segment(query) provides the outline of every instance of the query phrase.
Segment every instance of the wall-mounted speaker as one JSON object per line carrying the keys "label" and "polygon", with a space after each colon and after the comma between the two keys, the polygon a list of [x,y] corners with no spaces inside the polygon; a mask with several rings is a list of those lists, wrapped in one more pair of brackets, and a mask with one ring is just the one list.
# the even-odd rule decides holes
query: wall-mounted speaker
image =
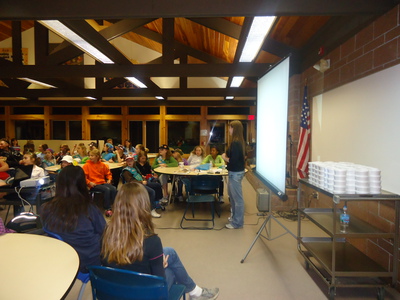
{"label": "wall-mounted speaker", "polygon": [[257,209],[261,212],[269,212],[270,206],[270,193],[265,189],[260,189],[257,189],[257,199],[256,203],[257,205]]}

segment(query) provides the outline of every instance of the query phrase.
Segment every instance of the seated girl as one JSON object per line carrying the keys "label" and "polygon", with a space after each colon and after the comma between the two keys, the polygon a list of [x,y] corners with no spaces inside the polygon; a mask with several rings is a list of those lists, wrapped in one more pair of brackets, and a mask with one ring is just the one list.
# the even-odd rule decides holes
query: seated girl
{"label": "seated girl", "polygon": [[105,209],[105,215],[109,218],[112,214],[112,210],[111,208],[115,198],[117,191],[116,187],[112,185],[112,175],[109,168],[107,164],[103,163],[100,158],[100,151],[96,149],[89,151],[89,160],[83,165],[83,169],[85,173],[86,177],[86,182],[89,189],[95,191],[99,191],[103,193],[104,200],[103,204]]}
{"label": "seated girl", "polygon": [[[225,166],[225,162],[220,154],[219,148],[216,146],[211,146],[210,149],[210,155],[206,156],[202,162],[201,164],[211,163],[213,168],[214,167],[220,167]],[[219,201],[223,203],[223,196],[224,186],[223,177],[219,175],[221,182],[220,180],[219,191]]]}
{"label": "seated girl", "polygon": [[205,156],[205,152],[202,146],[196,146],[190,154],[190,155],[188,159],[188,164],[193,167],[196,167],[201,164]]}
{"label": "seated girl", "polygon": [[89,158],[87,152],[86,147],[84,143],[81,143],[77,145],[76,150],[77,153],[73,155],[74,161],[75,159],[78,163],[82,164],[86,163],[86,162]]}
{"label": "seated girl", "polygon": [[[159,167],[178,167],[178,163],[172,155],[172,154],[168,146],[168,145],[165,144],[159,147],[159,154],[154,160],[152,167],[153,170]],[[159,179],[162,186],[164,198],[163,196],[163,202],[167,202],[168,204],[168,179],[169,175],[163,174],[159,175]]]}
{"label": "seated girl", "polygon": [[66,166],[59,174],[57,178],[55,197],[49,202],[43,205],[41,214],[45,229],[56,234],[60,235],[62,239],[76,250],[79,256],[80,262],[79,271],[87,273],[86,267],[90,265],[100,265],[101,238],[106,224],[104,217],[98,207],[92,203],[86,185],[85,173],[82,168],[78,166]]}
{"label": "seated girl", "polygon": [[39,163],[40,165],[40,159],[38,159],[35,153],[26,152],[28,153],[24,154],[21,164],[26,166],[31,165],[33,165],[33,167],[31,175],[31,179],[38,179],[44,177],[45,175],[44,169],[38,166]]}
{"label": "seated girl", "polygon": [[160,238],[154,233],[154,225],[151,218],[148,195],[143,185],[136,183],[129,183],[122,186],[116,198],[114,209],[114,213],[104,233],[102,243],[102,259],[103,265],[116,268],[130,270],[137,272],[159,276],[166,278],[169,288],[175,283],[185,285],[186,288],[185,293],[189,293],[191,300],[200,299],[216,299],[220,293],[218,288],[211,289],[199,287],[188,274],[176,251],[172,248],[163,248]]}
{"label": "seated girl", "polygon": [[103,148],[103,152],[101,155],[101,161],[104,162],[111,162],[111,163],[115,162],[116,156],[117,155],[113,153],[114,147],[113,145],[109,143],[105,143]]}
{"label": "seated girl", "polygon": [[156,202],[162,198],[162,194],[161,185],[155,182],[148,182],[142,175],[135,167],[136,163],[133,156],[128,156],[126,160],[127,166],[122,170],[121,175],[124,183],[138,182],[144,185],[149,195],[152,210],[151,211],[151,215],[156,218],[160,218],[162,216],[156,212]]}

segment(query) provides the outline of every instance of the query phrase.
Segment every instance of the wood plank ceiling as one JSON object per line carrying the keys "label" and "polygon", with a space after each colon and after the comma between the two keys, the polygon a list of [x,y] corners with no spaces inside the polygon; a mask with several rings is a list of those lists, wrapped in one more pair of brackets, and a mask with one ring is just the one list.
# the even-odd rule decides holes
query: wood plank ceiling
{"label": "wood plank ceiling", "polygon": [[[282,0],[278,6],[274,0],[232,1],[153,0],[139,1],[120,1],[117,7],[104,0],[87,0],[84,7],[76,0],[71,0],[61,5],[49,0],[43,0],[41,6],[33,5],[31,1],[21,0],[8,3],[0,2],[0,48],[12,48],[12,59],[0,58],[0,103],[12,105],[37,105],[42,102],[48,105],[60,105],[60,100],[67,105],[161,105],[154,96],[164,96],[170,105],[197,105],[207,100],[208,105],[246,105],[255,101],[257,78],[288,54],[292,56],[292,74],[300,73],[319,60],[318,49],[323,46],[326,54],[400,2],[396,0],[333,1],[325,0]],[[58,19],[112,59],[116,64],[71,65],[83,52],[68,42],[50,43],[48,30],[36,21],[44,19]],[[239,64],[238,60],[253,17],[258,15],[276,15],[277,19],[254,62]],[[21,50],[26,47],[24,32],[32,31],[31,37],[34,42],[34,63],[24,64]],[[124,77],[135,76],[148,86],[142,89],[127,85]],[[50,84],[57,88],[40,88],[18,78],[29,78]],[[229,88],[233,76],[244,76],[245,80],[239,88]],[[83,78],[94,78],[95,86],[89,89]],[[123,44],[136,45],[134,53],[130,53]],[[236,96],[234,101],[224,101],[225,96]],[[101,101],[84,100],[84,97],[94,97]]]}

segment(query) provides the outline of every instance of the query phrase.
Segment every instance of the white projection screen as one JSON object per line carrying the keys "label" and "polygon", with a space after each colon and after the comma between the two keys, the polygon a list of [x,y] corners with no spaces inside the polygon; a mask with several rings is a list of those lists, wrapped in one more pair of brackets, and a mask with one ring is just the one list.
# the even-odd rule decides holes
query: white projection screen
{"label": "white projection screen", "polygon": [[262,77],[258,80],[257,91],[257,119],[256,124],[257,128],[256,141],[256,165],[255,174],[269,189],[283,200],[288,199],[285,192],[286,178],[286,154],[287,132],[289,77],[289,72],[290,58],[288,57],[275,66]]}
{"label": "white projection screen", "polygon": [[311,128],[311,161],[336,161],[351,162],[378,168],[381,170],[382,189],[393,193],[400,194],[400,183],[399,179],[400,163],[399,155],[400,143],[399,133],[400,127],[400,64],[392,67],[340,87],[313,98],[312,103]]}

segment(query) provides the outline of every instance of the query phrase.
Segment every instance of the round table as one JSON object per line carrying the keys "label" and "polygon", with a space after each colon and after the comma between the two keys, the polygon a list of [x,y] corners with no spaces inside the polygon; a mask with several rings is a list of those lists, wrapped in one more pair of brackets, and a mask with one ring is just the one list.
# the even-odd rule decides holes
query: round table
{"label": "round table", "polygon": [[[155,172],[161,174],[172,175],[172,185],[174,184],[177,178],[177,176],[191,176],[206,175],[227,176],[229,172],[225,169],[217,168],[212,168],[209,170],[198,170],[188,167],[190,166],[186,166],[182,169],[179,167],[159,167],[154,169]],[[169,194],[169,203],[171,203],[172,192],[172,188]]]}
{"label": "round table", "polygon": [[38,300],[56,300],[61,299],[73,283],[78,271],[79,265],[79,258],[77,252],[68,244],[59,240],[45,236],[31,234],[13,233],[9,233],[0,236],[0,254],[2,258],[0,277],[1,286],[0,291],[0,299],[5,300],[23,299]]}
{"label": "round table", "polygon": [[[126,163],[117,163],[103,162],[108,165],[110,170],[114,169],[121,168],[126,165],[124,164]],[[53,166],[47,167],[45,168],[46,170],[51,172],[55,172],[61,168],[61,166],[59,165],[55,165]],[[77,164],[77,166],[79,166],[83,167],[84,164]]]}

